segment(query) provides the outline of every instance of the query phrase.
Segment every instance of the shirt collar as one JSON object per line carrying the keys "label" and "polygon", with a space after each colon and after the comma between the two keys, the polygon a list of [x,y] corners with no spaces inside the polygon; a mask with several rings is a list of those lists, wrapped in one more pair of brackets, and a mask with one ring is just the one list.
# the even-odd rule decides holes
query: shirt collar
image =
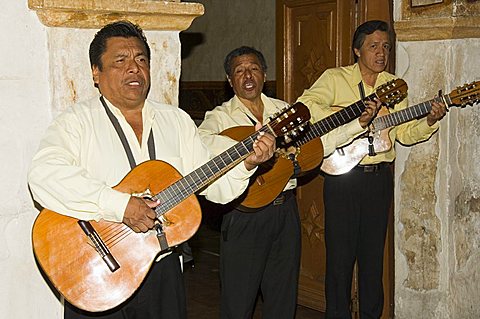
{"label": "shirt collar", "polygon": [[[354,88],[358,87],[358,85],[362,80],[361,72],[358,63],[355,63],[353,66],[352,75],[352,79],[350,84],[352,88]],[[379,73],[377,77],[374,89],[378,87],[378,86],[387,82],[387,73],[388,72],[384,71],[380,73]]]}
{"label": "shirt collar", "polygon": [[[268,120],[268,116],[275,113],[279,111],[279,110],[274,104],[265,94],[261,93],[261,99],[263,103],[264,107],[263,116],[264,123]],[[242,112],[249,116],[251,119],[255,119],[255,118],[249,109],[243,104],[239,98],[235,95],[232,100],[232,105],[234,109],[238,109]]]}
{"label": "shirt collar", "polygon": [[[145,119],[154,119],[155,115],[154,109],[148,99],[146,99],[142,111],[142,116],[145,122]],[[112,112],[115,116],[120,118],[125,119],[125,118],[120,109],[113,105],[108,99],[104,97],[104,99],[107,105]]]}

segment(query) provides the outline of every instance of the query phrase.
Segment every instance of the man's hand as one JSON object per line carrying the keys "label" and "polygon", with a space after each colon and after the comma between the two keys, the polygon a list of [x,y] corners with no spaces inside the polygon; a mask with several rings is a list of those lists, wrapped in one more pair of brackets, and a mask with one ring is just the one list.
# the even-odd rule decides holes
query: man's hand
{"label": "man's hand", "polygon": [[123,223],[130,227],[133,231],[137,232],[146,232],[154,227],[154,223],[156,216],[156,214],[152,208],[153,208],[159,205],[159,202],[155,202],[147,199],[143,199],[138,197],[132,196],[128,203],[124,214]]}
{"label": "man's hand", "polygon": [[376,101],[367,101],[366,104],[366,108],[359,118],[359,122],[362,127],[362,128],[366,128],[379,111],[381,107],[381,101],[377,99],[374,100]]}
{"label": "man's hand", "polygon": [[431,126],[444,117],[447,111],[447,110],[444,103],[434,102],[432,102],[432,108],[430,112],[427,116],[427,123],[430,127]]}
{"label": "man's hand", "polygon": [[[275,139],[271,134],[267,134],[262,132],[260,132],[258,139],[254,142],[253,147],[254,152],[250,155],[244,160],[244,164],[247,170],[251,170],[262,163],[270,159],[273,155],[275,151],[276,147],[276,143]],[[257,123],[255,126],[255,129],[258,130],[262,127],[261,123]]]}

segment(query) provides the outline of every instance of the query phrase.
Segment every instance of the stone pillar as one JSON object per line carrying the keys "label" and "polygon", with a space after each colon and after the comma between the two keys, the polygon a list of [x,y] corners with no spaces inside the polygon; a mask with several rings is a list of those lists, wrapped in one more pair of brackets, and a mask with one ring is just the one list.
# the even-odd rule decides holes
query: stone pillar
{"label": "stone pillar", "polygon": [[119,20],[125,19],[137,24],[145,31],[151,50],[152,59],[151,64],[152,87],[149,96],[155,100],[169,104],[178,105],[178,86],[181,68],[179,32],[188,28],[196,17],[204,13],[203,4],[174,1],[136,0],[119,1],[61,0],[29,0],[29,7],[35,10],[41,22],[47,26],[49,52],[50,56],[50,74],[52,85],[52,108],[54,113],[60,111],[78,100],[91,96],[96,90],[93,85],[89,68],[88,51],[89,45],[96,31],[106,24]]}
{"label": "stone pillar", "polygon": [[[453,106],[441,122],[439,132],[428,141],[409,148],[397,145],[398,153],[395,170],[395,318],[404,319],[426,318],[457,319],[480,318],[480,312],[480,159],[480,142],[478,138],[480,130],[480,110],[479,103],[462,108]],[[480,0],[395,0],[395,28],[397,39],[397,49],[396,74],[407,81],[409,88],[409,106],[432,99],[441,89],[445,95],[455,91],[455,87],[480,79]]]}

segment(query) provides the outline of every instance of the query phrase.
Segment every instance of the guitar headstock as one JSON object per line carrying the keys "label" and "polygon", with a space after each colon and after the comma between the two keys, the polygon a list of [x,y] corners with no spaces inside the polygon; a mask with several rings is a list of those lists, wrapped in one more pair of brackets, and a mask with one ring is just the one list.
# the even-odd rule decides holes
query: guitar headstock
{"label": "guitar headstock", "polygon": [[269,122],[266,126],[270,132],[276,137],[288,135],[298,135],[297,130],[303,130],[303,126],[307,124],[310,119],[310,113],[308,108],[301,102],[296,103],[287,107],[278,113],[272,116]]}
{"label": "guitar headstock", "polygon": [[375,92],[378,98],[385,106],[390,107],[402,101],[407,95],[408,87],[406,83],[403,79],[394,79],[378,87]]}
{"label": "guitar headstock", "polygon": [[465,107],[468,105],[472,105],[480,101],[480,81],[476,81],[471,83],[458,87],[449,94],[445,96],[446,104],[449,106]]}

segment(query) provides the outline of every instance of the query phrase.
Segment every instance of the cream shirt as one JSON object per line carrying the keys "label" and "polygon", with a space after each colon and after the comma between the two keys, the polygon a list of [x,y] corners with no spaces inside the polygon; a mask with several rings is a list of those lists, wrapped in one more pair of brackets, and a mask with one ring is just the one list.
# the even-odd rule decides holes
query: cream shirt
{"label": "cream shirt", "polygon": [[[332,106],[341,106],[346,107],[362,99],[361,98],[358,86],[362,79],[358,64],[354,64],[350,66],[328,69],[324,72],[315,83],[300,96],[297,100],[308,106],[310,110],[313,122],[319,121],[335,112]],[[392,143],[396,140],[405,145],[411,145],[428,139],[438,128],[438,122],[430,127],[427,123],[426,118],[411,121],[392,128],[389,133]],[[395,158],[395,149],[393,146],[388,152],[380,153],[374,156],[366,156],[361,162],[361,164],[373,164],[383,162],[392,162]],[[374,87],[370,87],[364,83],[365,96],[372,94],[379,86],[397,77],[386,72],[382,72],[378,76]],[[407,101],[406,99],[395,105],[393,110],[389,112],[395,112],[407,107]],[[352,135],[349,140],[350,141],[358,135]]]}
{"label": "cream shirt", "polygon": [[[56,212],[79,219],[97,221],[101,219],[121,223],[130,195],[113,189],[131,169],[123,146],[98,97],[82,103],[78,103],[57,117],[48,129],[32,162],[28,177],[30,188],[35,199],[43,206]],[[189,116],[179,108],[147,100],[142,111],[143,133],[141,146],[132,129],[123,116],[120,110],[107,101],[108,107],[117,118],[125,134],[137,164],[149,160],[147,140],[151,128],[154,134],[155,150],[157,159],[167,162],[175,168],[184,176],[200,166],[210,159],[210,153],[202,143],[195,125]],[[248,180],[255,170],[248,172],[242,162],[202,192],[212,202],[226,203],[241,195],[248,185]]]}
{"label": "cream shirt", "polygon": [[[237,96],[234,97],[220,106],[217,106],[214,110],[206,112],[204,121],[199,125],[199,132],[203,141],[213,153],[217,154],[236,143],[233,139],[218,134],[227,129],[232,127],[243,126],[253,126],[252,120],[256,121],[255,117],[247,107],[241,102]],[[364,131],[357,120],[347,124],[343,130],[335,129],[321,137],[324,149],[324,156],[333,152],[338,145],[345,143],[349,139],[351,135],[358,134]],[[264,124],[268,123],[269,117],[288,106],[286,102],[261,94],[261,98],[264,106],[263,118]],[[290,189],[296,186],[296,182],[293,178],[284,189]]]}

